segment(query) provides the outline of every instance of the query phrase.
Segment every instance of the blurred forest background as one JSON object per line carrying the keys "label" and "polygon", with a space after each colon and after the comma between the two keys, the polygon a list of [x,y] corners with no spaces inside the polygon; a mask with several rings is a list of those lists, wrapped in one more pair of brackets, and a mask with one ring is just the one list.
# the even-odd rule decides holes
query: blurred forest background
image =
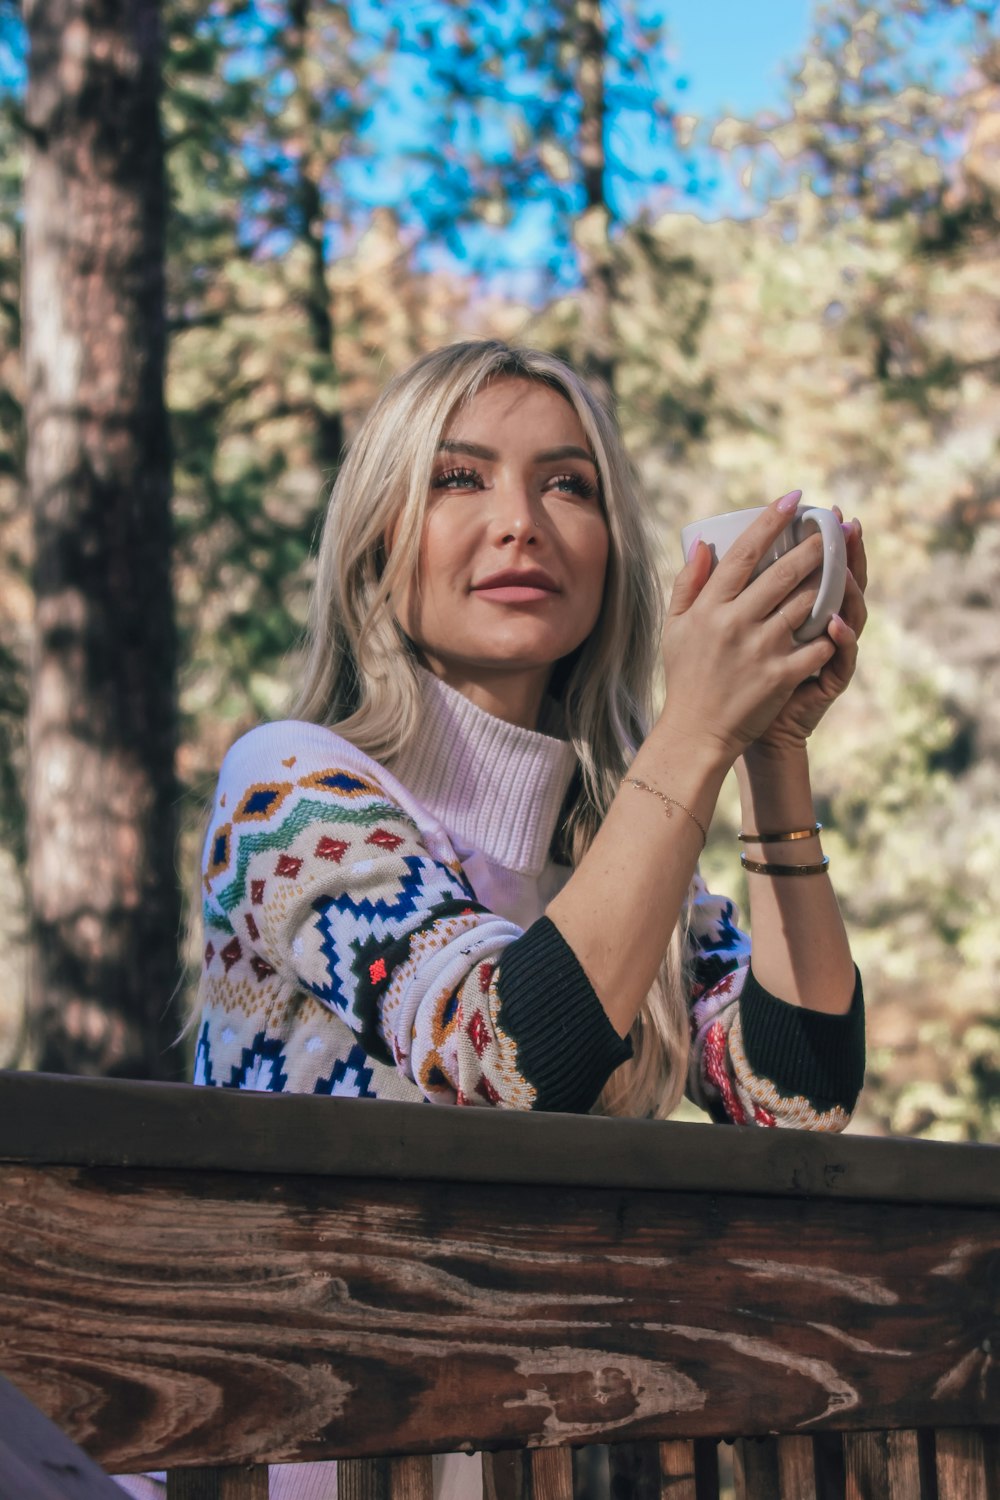
{"label": "blurred forest background", "polygon": [[[283,710],[311,576],[310,545],[340,453],[384,380],[419,354],[459,336],[494,334],[555,349],[612,386],[672,567],[678,527],[699,515],[765,501],[794,486],[863,520],[870,557],[872,613],[857,683],[815,743],[818,810],[870,1001],[870,1080],[856,1128],[959,1139],[1000,1140],[1000,617],[1000,30],[989,0],[829,0],[779,111],[752,119],[694,120],[669,56],[670,14],[643,0],[389,1],[199,0],[33,0],[23,8],[0,0],[0,938],[0,1065],[168,1077],[184,1072],[175,1036],[191,996],[177,981],[178,894],[193,885],[198,819],[225,748],[252,722]],[[735,800],[724,801],[704,863],[710,883],[739,897]],[[709,172],[726,178],[732,215],[708,219],[693,212]],[[943,69],[934,43],[945,20],[962,45]]]}

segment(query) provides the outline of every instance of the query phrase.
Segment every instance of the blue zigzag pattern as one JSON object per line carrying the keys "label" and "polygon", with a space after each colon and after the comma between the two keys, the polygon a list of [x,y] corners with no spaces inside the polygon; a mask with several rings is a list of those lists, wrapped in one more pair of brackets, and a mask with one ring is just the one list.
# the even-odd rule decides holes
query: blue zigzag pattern
{"label": "blue zigzag pattern", "polygon": [[446,902],[475,899],[461,879],[433,860],[407,855],[402,861],[406,869],[394,895],[387,898],[354,900],[348,892],[320,898],[314,903],[317,929],[321,935],[320,950],[326,962],[326,980],[302,978],[310,992],[357,1024],[362,1018],[354,1013],[358,982],[350,966],[360,946],[373,936],[380,941],[402,937],[408,928],[415,929],[437,907]]}
{"label": "blue zigzag pattern", "polygon": [[378,1098],[377,1093],[371,1086],[374,1071],[369,1065],[370,1059],[362,1046],[356,1044],[351,1049],[346,1059],[340,1059],[336,1062],[328,1079],[318,1079],[314,1089],[315,1094],[361,1098]]}

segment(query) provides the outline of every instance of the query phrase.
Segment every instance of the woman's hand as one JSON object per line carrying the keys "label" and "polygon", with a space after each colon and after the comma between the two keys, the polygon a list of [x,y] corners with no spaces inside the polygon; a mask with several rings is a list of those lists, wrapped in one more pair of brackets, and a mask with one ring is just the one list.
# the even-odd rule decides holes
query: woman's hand
{"label": "woman's hand", "polygon": [[[793,632],[808,614],[816,593],[809,580],[822,564],[822,542],[818,535],[810,536],[753,578],[755,569],[794,514],[801,492],[795,491],[769,506],[733,545],[713,572],[709,547],[698,541],[675,583],[664,632],[663,646],[667,694],[659,723],[671,734],[710,744],[729,766],[749,747],[770,734],[801,736],[811,717],[817,721],[827,705],[841,691],[852,668],[858,609],[853,596],[844,625],[804,645],[794,641]],[[794,716],[784,716],[791,699],[816,676],[816,691],[799,700]],[[824,679],[823,673],[840,656],[840,664]]]}
{"label": "woman's hand", "polygon": [[[826,634],[836,649],[816,677],[800,682],[767,728],[757,739],[754,747],[770,753],[801,749],[828,709],[848,686],[856,667],[859,637],[868,618],[864,595],[867,582],[867,562],[859,520],[844,525],[841,511],[833,507],[844,527],[847,550],[848,577],[840,613],[831,620]],[[797,601],[785,605],[785,614],[795,629],[806,617],[815,591],[802,590]]]}

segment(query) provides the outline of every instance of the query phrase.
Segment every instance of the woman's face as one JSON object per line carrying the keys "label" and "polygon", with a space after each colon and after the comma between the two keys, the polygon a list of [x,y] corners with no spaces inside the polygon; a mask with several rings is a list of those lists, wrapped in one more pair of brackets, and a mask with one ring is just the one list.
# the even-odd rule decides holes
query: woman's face
{"label": "woman's face", "polygon": [[533,727],[554,664],[588,638],[600,615],[608,553],[608,531],[599,494],[598,475],[580,419],[566,399],[550,387],[522,378],[503,378],[486,387],[448,420],[434,466],[417,576],[395,599],[397,618],[434,674],[485,707]]}

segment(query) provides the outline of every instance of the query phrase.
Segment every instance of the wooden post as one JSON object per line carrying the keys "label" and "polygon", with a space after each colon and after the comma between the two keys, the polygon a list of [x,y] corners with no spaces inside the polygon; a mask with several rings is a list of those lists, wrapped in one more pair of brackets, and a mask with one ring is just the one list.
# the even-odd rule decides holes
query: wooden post
{"label": "wooden post", "polygon": [[269,1490],[268,1469],[266,1465],[188,1468],[169,1471],[167,1478],[167,1500],[268,1500]]}

